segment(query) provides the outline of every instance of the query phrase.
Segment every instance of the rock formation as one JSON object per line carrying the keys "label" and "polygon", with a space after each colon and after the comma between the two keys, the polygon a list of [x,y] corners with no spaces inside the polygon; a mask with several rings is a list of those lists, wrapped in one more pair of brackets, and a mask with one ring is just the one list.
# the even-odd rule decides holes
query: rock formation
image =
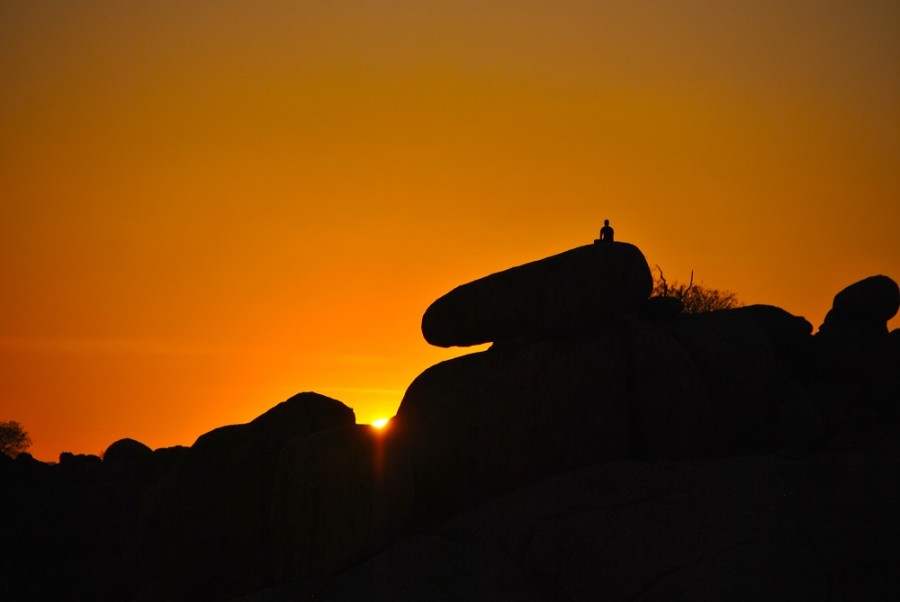
{"label": "rock formation", "polygon": [[434,365],[413,380],[386,432],[355,424],[353,412],[338,401],[311,393],[299,394],[246,424],[219,428],[202,436],[191,446],[154,450],[127,438],[111,444],[102,457],[66,453],[52,466],[22,454],[13,460],[0,455],[0,514],[7,539],[18,545],[0,550],[0,599],[181,600],[514,600],[900,600],[900,395],[900,332],[885,328],[900,303],[896,283],[881,275],[844,288],[815,337],[807,320],[766,304],[688,316],[671,299],[649,299],[651,275],[637,247],[606,240],[464,284],[433,303],[422,318],[425,339],[441,346],[494,342],[491,348]]}
{"label": "rock formation", "polygon": [[167,595],[182,600],[212,599],[249,592],[271,585],[273,581],[271,542],[271,507],[279,458],[283,448],[296,438],[355,423],[353,411],[338,401],[313,393],[302,393],[276,406],[247,424],[222,427],[201,436],[184,459],[150,489],[144,497],[141,512],[144,565],[149,569],[152,583]]}
{"label": "rock formation", "polygon": [[636,311],[652,291],[652,277],[645,258],[637,247],[624,242],[610,242],[575,248],[557,255],[506,270],[458,287],[437,300],[425,312],[422,322],[423,335],[428,342],[441,347],[466,346],[518,337],[559,332],[579,331],[609,322],[620,315]]}

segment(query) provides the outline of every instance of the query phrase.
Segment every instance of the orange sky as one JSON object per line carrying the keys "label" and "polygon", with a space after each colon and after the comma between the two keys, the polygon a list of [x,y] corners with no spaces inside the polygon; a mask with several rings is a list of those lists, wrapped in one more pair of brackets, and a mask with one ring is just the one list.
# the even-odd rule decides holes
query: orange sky
{"label": "orange sky", "polygon": [[54,461],[60,452],[99,453],[119,437],[133,437],[153,447],[188,443],[215,426],[249,420],[296,392],[315,389],[352,405],[361,423],[394,413],[408,383],[425,367],[459,352],[429,348],[418,329],[427,304],[451,288],[476,277],[590,242],[607,216],[621,239],[634,243],[672,279],[696,278],[711,286],[736,291],[745,303],[774,303],[819,325],[838,289],[874,273],[900,278],[900,6],[896,1],[701,2],[473,1],[212,2],[10,0],[0,4],[0,418],[19,421],[31,433],[35,457]]}

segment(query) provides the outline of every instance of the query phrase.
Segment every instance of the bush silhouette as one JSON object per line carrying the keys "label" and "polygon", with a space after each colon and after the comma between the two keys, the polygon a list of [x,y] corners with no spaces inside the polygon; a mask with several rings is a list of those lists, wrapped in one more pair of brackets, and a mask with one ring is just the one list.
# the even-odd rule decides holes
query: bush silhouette
{"label": "bush silhouette", "polygon": [[30,438],[18,422],[14,421],[8,421],[4,422],[0,422],[0,452],[11,457],[14,457],[28,449],[32,443]]}
{"label": "bush silhouette", "polygon": [[668,283],[664,276],[661,268],[657,264],[656,268],[659,272],[659,276],[654,278],[653,297],[669,297],[674,298],[681,302],[685,313],[701,313],[738,307],[743,306],[736,294],[730,291],[705,287],[693,283],[693,271],[690,280],[687,284],[676,282]]}

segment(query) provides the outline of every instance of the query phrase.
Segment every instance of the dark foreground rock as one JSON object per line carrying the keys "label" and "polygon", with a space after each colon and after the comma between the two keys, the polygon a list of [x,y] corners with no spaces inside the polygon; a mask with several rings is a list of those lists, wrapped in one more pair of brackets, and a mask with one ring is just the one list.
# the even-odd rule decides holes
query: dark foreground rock
{"label": "dark foreground rock", "polygon": [[581,334],[525,339],[498,344],[486,351],[453,359],[429,368],[411,384],[397,413],[397,428],[408,438],[418,499],[440,514],[452,513],[524,484],[584,466],[625,458],[680,459],[758,453],[775,450],[779,444],[774,417],[788,392],[784,380],[793,373],[782,366],[792,351],[804,348],[811,328],[806,321],[774,307],[757,306],[697,315],[684,315],[660,323],[629,319]]}
{"label": "dark foreground rock", "polygon": [[768,457],[749,457],[686,463],[615,462],[587,468],[536,484],[485,504],[446,523],[433,532],[404,540],[384,553],[336,578],[320,597],[323,601],[514,600],[624,601],[715,600],[751,601],[900,600],[900,517],[894,504],[900,493],[897,459],[825,454],[792,461]]}
{"label": "dark foreground rock", "polygon": [[554,256],[509,269],[458,287],[434,302],[425,312],[422,322],[423,335],[428,342],[441,347],[466,346],[518,337],[584,330],[610,321],[617,316],[637,311],[652,291],[652,277],[645,258],[638,248],[628,243],[616,242],[579,247]]}
{"label": "dark foreground rock", "polygon": [[355,423],[353,411],[338,401],[313,393],[302,393],[276,406],[250,423],[219,428],[200,437],[185,458],[146,494],[141,509],[142,554],[151,588],[177,600],[219,599],[261,589],[273,583],[271,528],[271,510],[276,471],[281,449],[296,438]]}
{"label": "dark foreground rock", "polygon": [[411,519],[413,496],[408,453],[398,446],[398,440],[368,425],[352,425],[296,439],[283,449],[275,486],[272,517],[272,547],[276,583],[293,582],[306,591],[314,591],[335,574],[383,549],[407,530]]}
{"label": "dark foreground rock", "polygon": [[130,438],[125,438],[115,442],[106,449],[103,455],[103,461],[108,471],[120,476],[141,476],[153,470],[154,466],[154,452],[147,446],[140,442]]}

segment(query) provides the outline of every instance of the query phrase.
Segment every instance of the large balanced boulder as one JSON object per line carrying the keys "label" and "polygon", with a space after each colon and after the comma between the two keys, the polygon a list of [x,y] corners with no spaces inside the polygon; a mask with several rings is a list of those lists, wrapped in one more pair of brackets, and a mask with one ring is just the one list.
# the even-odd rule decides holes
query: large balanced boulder
{"label": "large balanced boulder", "polygon": [[292,440],[321,431],[355,423],[353,411],[340,402],[314,393],[302,393],[274,407],[248,424],[221,427],[201,436],[182,460],[146,494],[142,507],[143,556],[149,582],[162,597],[178,600],[221,599],[264,588],[272,583],[271,538],[271,504],[280,451]]}
{"label": "large balanced boulder", "polygon": [[606,323],[619,316],[637,311],[652,291],[652,276],[645,258],[636,246],[621,242],[605,242],[576,248],[553,256],[499,272],[458,287],[437,300],[425,312],[422,322],[423,335],[429,343],[441,347],[466,346],[524,336],[582,330]]}

